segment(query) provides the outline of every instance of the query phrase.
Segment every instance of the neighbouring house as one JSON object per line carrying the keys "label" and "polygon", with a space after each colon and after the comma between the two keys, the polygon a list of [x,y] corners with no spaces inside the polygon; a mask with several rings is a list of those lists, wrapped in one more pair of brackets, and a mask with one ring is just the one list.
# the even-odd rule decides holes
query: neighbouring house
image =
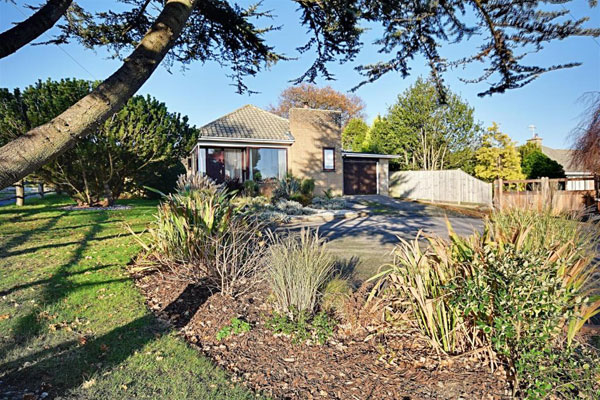
{"label": "neighbouring house", "polygon": [[198,142],[188,158],[186,165],[188,172],[206,174],[217,182],[253,180],[266,185],[284,177],[289,173],[299,178],[312,178],[315,183],[315,194],[320,194],[329,189],[334,194],[376,194],[389,195],[389,160],[398,156],[349,152],[341,148],[342,131],[339,112],[306,108],[291,108],[288,120],[252,105],[246,105],[201,127]]}
{"label": "neighbouring house", "polygon": [[[536,144],[541,150],[543,154],[560,164],[564,169],[566,178],[581,178],[593,176],[593,173],[585,168],[582,164],[575,161],[574,158],[574,150],[564,149],[554,149],[543,145],[541,137],[535,134],[533,138],[527,140],[527,142]],[[567,181],[565,189],[568,190],[594,190],[594,181],[590,179],[591,180]]]}

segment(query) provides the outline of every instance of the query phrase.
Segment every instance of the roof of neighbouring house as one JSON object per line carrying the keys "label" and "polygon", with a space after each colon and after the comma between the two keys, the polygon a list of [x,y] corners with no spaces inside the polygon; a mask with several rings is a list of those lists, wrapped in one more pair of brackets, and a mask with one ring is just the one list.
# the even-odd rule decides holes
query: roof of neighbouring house
{"label": "roof of neighbouring house", "polygon": [[574,151],[566,149],[556,149],[550,148],[546,146],[541,146],[542,153],[563,166],[565,172],[588,172],[584,166],[579,163],[573,161]]}
{"label": "roof of neighbouring house", "polygon": [[286,119],[252,105],[246,105],[203,126],[199,129],[201,138],[223,138],[256,140],[293,141],[294,139],[290,132],[289,121]]}

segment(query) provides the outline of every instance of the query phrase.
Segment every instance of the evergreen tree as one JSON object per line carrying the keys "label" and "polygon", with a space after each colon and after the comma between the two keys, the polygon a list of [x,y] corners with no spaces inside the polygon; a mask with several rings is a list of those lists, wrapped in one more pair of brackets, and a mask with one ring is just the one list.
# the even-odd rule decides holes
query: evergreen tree
{"label": "evergreen tree", "polygon": [[562,165],[545,155],[537,144],[531,142],[519,147],[519,151],[521,159],[521,166],[523,174],[525,175],[527,179],[538,179],[543,177],[552,178],[565,178],[565,172]]}
{"label": "evergreen tree", "polygon": [[391,165],[394,169],[417,170],[429,170],[460,168],[472,174],[473,168],[474,152],[479,143],[480,127],[475,121],[473,108],[468,106],[460,97],[452,93],[446,87],[441,93],[434,81],[419,78],[412,86],[398,96],[397,101],[388,111],[387,115],[379,123],[370,136],[369,147],[384,153],[400,155],[400,159],[392,161]]}
{"label": "evergreen tree", "polygon": [[[144,190],[144,185],[160,183],[160,189],[166,190],[175,184],[174,171],[182,172],[181,158],[187,153],[195,135],[195,129],[188,127],[187,118],[169,112],[164,104],[151,97],[135,96],[117,113],[100,126],[90,135],[53,161],[35,171],[35,175],[73,197],[79,203],[89,205],[110,204],[125,191]],[[94,84],[85,80],[65,79],[59,81],[40,81],[22,91],[15,89],[12,93],[5,89],[0,90],[0,109],[11,111],[3,114],[0,123],[0,138],[23,135],[30,127],[46,123],[93,90]]]}
{"label": "evergreen tree", "polygon": [[367,138],[367,134],[369,130],[369,127],[365,121],[361,119],[355,118],[350,120],[342,132],[342,148],[348,150],[359,152],[363,151],[365,146],[365,142]]}
{"label": "evergreen tree", "polygon": [[475,175],[482,180],[491,181],[497,179],[516,180],[526,178],[522,172],[520,156],[515,144],[508,135],[501,132],[497,124],[493,124],[482,137],[482,144],[476,153],[476,157],[477,163],[475,167]]}

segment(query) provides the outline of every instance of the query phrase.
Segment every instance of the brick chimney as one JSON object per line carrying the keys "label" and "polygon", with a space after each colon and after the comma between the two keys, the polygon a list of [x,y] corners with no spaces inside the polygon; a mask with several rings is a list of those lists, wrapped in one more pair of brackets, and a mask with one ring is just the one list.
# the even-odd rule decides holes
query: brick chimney
{"label": "brick chimney", "polygon": [[[331,189],[336,194],[341,194],[343,187],[343,175],[342,171],[343,165],[341,149],[341,113],[336,111],[312,109],[306,108],[291,108],[289,114],[290,132],[296,140],[289,150],[288,157],[289,169],[292,174],[300,178],[310,178],[315,180],[315,195],[322,195],[323,190]],[[324,150],[334,149],[334,170],[324,170]]]}

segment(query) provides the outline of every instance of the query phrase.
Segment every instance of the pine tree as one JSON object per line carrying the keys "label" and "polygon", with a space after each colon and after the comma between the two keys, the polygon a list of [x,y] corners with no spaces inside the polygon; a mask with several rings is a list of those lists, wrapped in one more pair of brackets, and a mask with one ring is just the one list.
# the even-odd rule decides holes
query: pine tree
{"label": "pine tree", "polygon": [[[188,126],[187,118],[168,112],[166,105],[151,97],[135,96],[120,110],[85,139],[80,141],[71,149],[35,172],[36,176],[71,196],[79,203],[89,205],[110,204],[125,191],[144,190],[145,185],[157,186],[165,191],[175,183],[176,175],[168,182],[158,178],[174,175],[171,170],[185,172],[179,160],[187,153],[195,135],[195,129]],[[6,89],[0,90],[0,110],[7,110],[0,119],[0,140],[21,135],[31,127],[47,122],[92,91],[95,84],[88,81],[73,79],[64,79],[60,81],[40,81],[22,91],[15,89],[12,93]]]}

